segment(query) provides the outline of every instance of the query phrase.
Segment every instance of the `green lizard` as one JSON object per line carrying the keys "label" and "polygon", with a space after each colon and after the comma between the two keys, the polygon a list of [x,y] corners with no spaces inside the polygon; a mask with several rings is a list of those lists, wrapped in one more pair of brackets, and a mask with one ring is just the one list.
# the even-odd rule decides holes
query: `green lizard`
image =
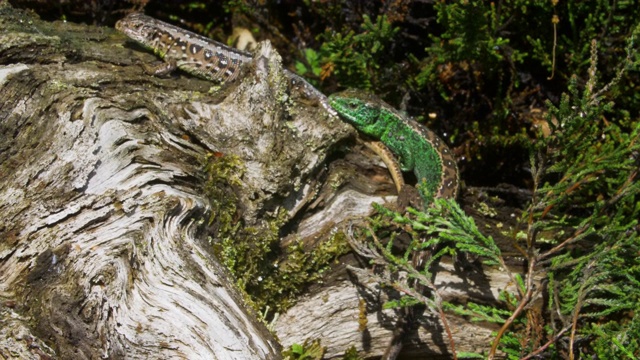
{"label": "green lizard", "polygon": [[[407,118],[373,95],[356,90],[348,90],[343,92],[329,95],[329,104],[348,122],[354,126],[361,132],[378,140],[395,154],[403,170],[408,171],[412,169],[418,180],[417,188],[425,208],[429,206],[434,198],[456,198],[459,185],[457,165],[451,151],[437,135],[425,127]],[[401,309],[401,314],[390,342],[381,359],[388,360],[395,359],[401,352],[403,345],[403,340],[407,333],[411,320],[415,318],[417,309],[413,308]],[[428,251],[420,251],[413,256],[412,265],[418,270],[423,264]],[[423,291],[422,287],[417,284],[412,284],[419,291]],[[404,184],[400,175],[400,180],[396,180],[396,184]],[[393,168],[388,164],[390,170],[393,175]]]}
{"label": "green lizard", "polygon": [[426,208],[434,198],[456,198],[459,185],[457,166],[452,152],[440,138],[427,128],[405,117],[390,106],[371,94],[356,90],[347,90],[329,96],[329,103],[345,120],[353,125],[361,132],[379,140],[397,156],[404,171],[413,171],[418,180],[417,188]]}

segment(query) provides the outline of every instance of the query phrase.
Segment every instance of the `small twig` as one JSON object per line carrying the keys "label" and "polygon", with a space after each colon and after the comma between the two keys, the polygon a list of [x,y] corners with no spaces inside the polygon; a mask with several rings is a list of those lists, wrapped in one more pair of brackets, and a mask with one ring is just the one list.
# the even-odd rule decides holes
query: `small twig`
{"label": "small twig", "polygon": [[527,277],[527,290],[524,297],[520,301],[519,305],[512,314],[503,325],[494,339],[491,349],[488,356],[488,359],[491,360],[495,357],[500,340],[506,331],[525,308],[525,307],[529,302],[532,296],[533,290],[533,275],[535,264],[535,259],[530,259]]}
{"label": "small twig", "polygon": [[562,329],[551,339],[548,342],[541,346],[537,349],[526,356],[520,359],[521,360],[527,360],[532,358],[536,356],[545,350],[552,344],[559,340],[562,336],[571,326],[566,326],[566,327]]}
{"label": "small twig", "polygon": [[[587,287],[588,282],[583,282],[579,290],[579,294],[573,314],[572,318],[571,329],[571,333],[569,341],[569,356],[570,360],[572,360],[575,358],[574,354],[574,350],[575,336],[577,328],[577,324],[582,305],[586,296],[589,291]],[[586,267],[583,274],[584,278],[589,278],[589,277],[593,271],[594,265],[598,261],[599,257],[597,256],[591,260],[591,261]]]}
{"label": "small twig", "polygon": [[557,252],[561,250],[565,247],[570,243],[574,241],[581,235],[586,231],[591,224],[589,223],[588,223],[577,229],[572,236],[568,238],[564,241],[558,245],[544,253],[543,253],[538,256],[538,260],[541,260],[552,255]]}
{"label": "small twig", "polygon": [[554,14],[552,18],[552,22],[554,31],[554,35],[552,53],[552,71],[551,75],[546,79],[549,80],[553,79],[555,70],[556,53],[557,41],[557,25],[559,22],[559,18],[558,16]]}

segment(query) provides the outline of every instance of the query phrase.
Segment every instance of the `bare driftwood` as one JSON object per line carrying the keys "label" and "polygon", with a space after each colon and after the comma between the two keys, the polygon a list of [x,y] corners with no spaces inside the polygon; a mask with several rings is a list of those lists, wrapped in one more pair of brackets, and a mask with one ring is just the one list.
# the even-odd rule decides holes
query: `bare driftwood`
{"label": "bare driftwood", "polygon": [[[327,286],[320,286],[299,299],[298,303],[279,318],[275,329],[284,346],[319,339],[326,348],[325,359],[341,358],[346,350],[353,347],[365,358],[378,357],[386,350],[398,319],[397,310],[382,309],[382,303],[389,299],[385,290],[380,288],[380,284],[366,275],[347,272],[343,268],[327,280]],[[436,282],[445,301],[464,302],[471,299],[488,303],[495,302],[498,296],[496,289],[513,289],[507,275],[497,270],[486,274],[486,278],[476,276],[472,278],[456,272],[451,264],[443,264],[437,275]],[[417,322],[415,330],[409,333],[401,354],[402,359],[450,359],[452,356],[445,331],[439,318],[433,314],[425,313]],[[463,318],[447,314],[447,320],[452,331],[457,351],[476,352],[486,351],[492,339],[491,332],[498,330],[494,325],[472,323]]]}
{"label": "bare driftwood", "polygon": [[249,75],[240,82],[208,95],[211,83],[180,75],[167,79],[148,77],[135,63],[157,61],[153,55],[133,45],[112,29],[41,21],[5,5],[0,5],[0,147],[0,357],[82,359],[110,358],[171,359],[279,359],[281,350],[274,337],[246,307],[223,269],[211,254],[207,226],[211,209],[203,190],[202,160],[209,154],[238,156],[245,169],[236,192],[244,207],[242,215],[244,223],[259,226],[262,215],[282,208],[296,209],[308,190],[304,185],[319,170],[330,147],[353,131],[318,106],[301,104],[290,98],[277,54],[265,43]]}
{"label": "bare driftwood", "polygon": [[[138,64],[158,60],[111,29],[60,23],[46,23],[0,4],[0,283],[0,356],[24,358],[257,359],[280,359],[280,344],[248,308],[212,252],[210,242],[217,242],[215,226],[210,226],[212,208],[206,193],[202,163],[208,157],[238,156],[245,172],[231,175],[239,181],[229,186],[242,204],[237,221],[257,227],[282,209],[289,211],[291,233],[282,239],[282,247],[296,240],[312,249],[351,219],[370,214],[372,202],[393,202],[394,185],[378,160],[360,146],[351,147],[344,156],[325,161],[332,150],[354,135],[354,130],[316,105],[301,101],[287,89],[277,53],[263,43],[247,76],[237,83],[210,91],[212,84],[181,73],[165,80],[147,76]],[[320,339],[328,358],[337,358],[352,345],[365,357],[381,356],[391,336],[396,321],[395,312],[380,309],[386,295],[378,284],[356,272],[345,272],[345,264],[357,264],[355,257],[346,255],[321,283],[310,287],[294,306],[272,324],[282,345]],[[446,300],[494,302],[498,291],[511,285],[507,276],[496,269],[470,276],[444,263],[436,279]],[[402,357],[451,357],[439,319],[427,315],[420,320],[420,330],[410,336]],[[459,351],[481,351],[488,348],[492,327],[453,316],[449,319]]]}
{"label": "bare driftwood", "polygon": [[[340,263],[319,283],[313,286],[285,313],[280,315],[273,326],[284,347],[319,340],[325,349],[324,359],[341,359],[347,350],[354,348],[362,358],[378,358],[384,353],[396,328],[399,312],[392,309],[383,309],[383,303],[398,296],[397,292],[381,285],[381,281],[365,269],[371,267],[364,261],[350,255],[342,258]],[[443,300],[457,304],[464,304],[470,301],[481,304],[498,305],[500,292],[504,290],[515,294],[514,280],[505,269],[483,267],[476,263],[465,266],[455,265],[450,258],[444,258],[433,271],[435,276],[433,282]],[[506,205],[502,198],[509,198],[512,203],[527,195],[510,188],[496,189],[491,199],[486,198],[486,193],[479,189],[467,188],[460,200],[466,212],[474,218],[479,228],[491,233],[500,246],[512,273],[524,270],[522,260],[517,257],[508,238],[504,233],[505,228],[517,228],[521,210]],[[451,347],[440,317],[426,310],[415,322],[404,343],[399,359],[452,359]],[[495,324],[473,321],[461,316],[445,314],[457,352],[487,353],[493,339],[492,333],[500,328]],[[304,221],[301,228],[318,227],[317,219],[339,224],[338,228],[345,230],[349,223],[337,221],[335,213],[346,213],[346,208],[354,208],[340,205],[347,202],[359,202],[363,208],[372,201],[383,203],[385,199],[376,199],[364,194],[371,193],[362,187],[356,195],[347,191],[338,192],[327,208],[337,207],[341,209],[333,213],[320,212]],[[476,209],[478,202],[489,207]],[[365,180],[358,180],[357,184],[367,184]],[[540,292],[538,295],[536,304],[540,304]]]}

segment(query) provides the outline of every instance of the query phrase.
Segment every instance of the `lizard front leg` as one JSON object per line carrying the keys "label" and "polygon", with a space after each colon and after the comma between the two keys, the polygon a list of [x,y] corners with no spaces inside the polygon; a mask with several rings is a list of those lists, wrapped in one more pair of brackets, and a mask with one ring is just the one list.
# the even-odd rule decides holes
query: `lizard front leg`
{"label": "lizard front leg", "polygon": [[413,186],[406,184],[404,180],[400,164],[394,155],[382,142],[379,141],[363,140],[364,145],[377,154],[386,165],[395,184],[398,194],[397,205],[398,211],[404,211],[408,205],[409,206],[419,209],[423,208],[423,201],[419,191]]}
{"label": "lizard front leg", "polygon": [[174,71],[178,68],[175,60],[170,60],[154,65],[142,64],[143,69],[147,74],[159,77],[163,77],[168,75]]}

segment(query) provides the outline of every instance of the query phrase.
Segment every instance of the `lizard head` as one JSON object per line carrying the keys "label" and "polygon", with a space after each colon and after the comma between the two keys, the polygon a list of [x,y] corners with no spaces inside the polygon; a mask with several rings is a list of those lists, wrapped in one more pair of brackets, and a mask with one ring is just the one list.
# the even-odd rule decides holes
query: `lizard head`
{"label": "lizard head", "polygon": [[351,89],[342,92],[333,94],[329,96],[329,102],[332,108],[336,110],[344,119],[355,127],[361,132],[374,137],[379,137],[384,132],[386,125],[381,116],[384,109],[384,103],[379,99],[373,95],[359,90]]}
{"label": "lizard head", "polygon": [[153,42],[157,42],[161,36],[165,35],[158,32],[158,26],[154,26],[158,21],[141,13],[132,13],[116,23],[115,28],[132,39],[147,47],[151,46]]}

